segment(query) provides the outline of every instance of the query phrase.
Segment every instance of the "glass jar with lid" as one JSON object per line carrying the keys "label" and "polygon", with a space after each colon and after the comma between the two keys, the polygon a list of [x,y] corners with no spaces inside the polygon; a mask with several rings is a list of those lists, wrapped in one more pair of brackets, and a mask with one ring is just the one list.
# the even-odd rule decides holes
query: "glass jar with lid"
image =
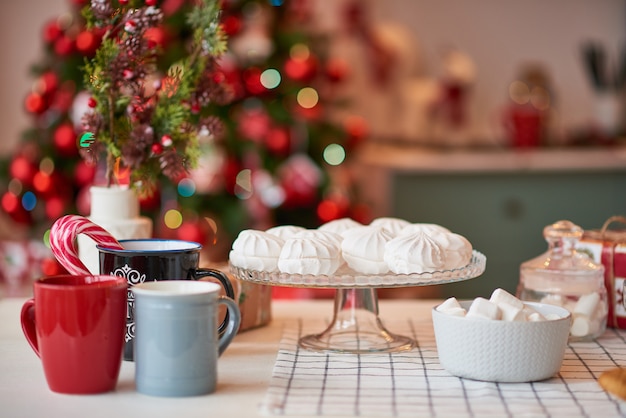
{"label": "glass jar with lid", "polygon": [[576,245],[583,235],[583,229],[566,219],[544,227],[543,235],[548,244],[548,251],[539,256],[522,263],[520,267],[520,279],[517,291],[518,298],[524,301],[540,302],[566,307],[572,313],[572,325],[570,331],[570,341],[584,341],[596,338],[605,331],[608,311],[607,294],[604,282],[604,267],[596,263],[584,253],[576,251]]}

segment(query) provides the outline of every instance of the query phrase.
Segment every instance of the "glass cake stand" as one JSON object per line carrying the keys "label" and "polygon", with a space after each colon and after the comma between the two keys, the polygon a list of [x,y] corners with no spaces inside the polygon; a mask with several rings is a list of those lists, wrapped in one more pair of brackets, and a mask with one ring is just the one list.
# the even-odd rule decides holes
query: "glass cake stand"
{"label": "glass cake stand", "polygon": [[377,288],[387,288],[446,284],[471,279],[479,276],[484,272],[486,265],[486,257],[475,249],[469,264],[463,268],[410,274],[368,275],[356,272],[346,267],[341,268],[333,275],[306,275],[250,270],[229,264],[230,270],[238,279],[257,284],[305,288],[336,288],[333,318],[329,326],[322,332],[301,337],[298,343],[301,348],[317,351],[353,353],[358,354],[406,351],[417,346],[412,338],[391,333],[384,326],[379,317]]}

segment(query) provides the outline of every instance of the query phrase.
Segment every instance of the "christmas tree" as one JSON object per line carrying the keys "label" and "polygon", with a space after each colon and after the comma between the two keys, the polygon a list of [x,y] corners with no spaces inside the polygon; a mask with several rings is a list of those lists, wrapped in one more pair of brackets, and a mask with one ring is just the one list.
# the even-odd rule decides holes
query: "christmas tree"
{"label": "christmas tree", "polygon": [[[227,51],[211,67],[211,78],[192,100],[183,104],[193,113],[197,129],[197,164],[188,171],[162,172],[142,199],[142,212],[155,220],[155,235],[198,241],[215,251],[215,258],[223,258],[239,230],[251,227],[263,228],[278,224],[294,224],[311,227],[336,218],[349,217],[365,222],[368,215],[355,197],[353,187],[344,167],[353,150],[363,138],[364,127],[351,128],[330,123],[327,115],[328,103],[321,86],[339,82],[347,75],[324,56],[324,40],[315,38],[307,28],[309,17],[306,1],[221,1],[220,27],[227,37]],[[32,238],[40,239],[56,219],[66,213],[89,214],[87,188],[106,175],[103,168],[85,156],[83,145],[89,145],[82,116],[89,107],[98,105],[83,78],[86,59],[91,61],[101,46],[107,29],[89,25],[81,10],[90,5],[86,0],[75,0],[70,3],[71,12],[51,21],[42,29],[46,55],[33,68],[35,88],[25,96],[24,107],[32,117],[32,126],[26,131],[12,156],[0,162],[1,209]],[[197,2],[189,0],[93,0],[91,6],[138,7],[149,4],[159,8],[164,17],[157,26],[149,28],[145,34],[160,52],[153,63],[164,76],[187,53],[194,37],[188,18]],[[151,146],[151,153],[160,154],[172,138],[159,137]]]}

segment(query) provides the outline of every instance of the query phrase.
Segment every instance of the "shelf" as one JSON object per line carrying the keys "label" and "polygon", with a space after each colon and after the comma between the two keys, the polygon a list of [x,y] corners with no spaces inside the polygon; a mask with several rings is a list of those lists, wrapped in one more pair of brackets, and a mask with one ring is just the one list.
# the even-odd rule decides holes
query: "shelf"
{"label": "shelf", "polygon": [[626,171],[626,147],[582,148],[548,148],[528,150],[492,149],[442,149],[413,146],[388,145],[379,143],[369,143],[363,145],[359,151],[358,160],[361,164],[393,171],[442,174],[450,173],[531,172],[591,171]]}

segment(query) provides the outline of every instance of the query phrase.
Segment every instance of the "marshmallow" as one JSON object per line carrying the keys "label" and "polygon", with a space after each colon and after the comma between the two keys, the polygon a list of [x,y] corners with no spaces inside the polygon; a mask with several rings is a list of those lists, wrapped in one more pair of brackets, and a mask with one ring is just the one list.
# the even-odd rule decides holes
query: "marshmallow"
{"label": "marshmallow", "polygon": [[[547,317],[545,317],[538,312],[533,312],[526,317],[528,322],[539,322],[544,321],[548,319]],[[559,319],[558,314],[556,318],[549,318],[550,319]]]}
{"label": "marshmallow", "polygon": [[452,297],[447,299],[442,303],[438,306],[436,308],[437,311],[450,315],[457,316],[466,316],[466,310],[461,306],[456,298]]}
{"label": "marshmallow", "polygon": [[523,306],[514,305],[507,302],[501,302],[496,305],[501,311],[501,318],[502,320],[511,322],[516,321],[526,321],[526,316],[523,309]]}
{"label": "marshmallow", "polygon": [[574,315],[570,331],[571,336],[576,337],[582,337],[590,334],[591,330],[591,325],[590,321],[588,317],[584,315]]}
{"label": "marshmallow", "polygon": [[501,320],[501,311],[499,307],[495,304],[486,299],[481,297],[476,297],[473,301],[468,310],[465,318],[485,319],[496,320]]}
{"label": "marshmallow", "polygon": [[489,300],[497,305],[501,303],[506,303],[512,306],[523,310],[525,306],[523,302],[516,297],[505,290],[501,288],[496,288],[492,293]]}
{"label": "marshmallow", "polygon": [[600,301],[600,295],[596,292],[592,292],[594,293],[587,294],[580,297],[577,302],[572,311],[574,314],[578,314],[583,315],[589,318],[593,316]]}
{"label": "marshmallow", "polygon": [[545,296],[539,301],[542,303],[565,307],[566,301],[562,295],[554,294],[549,294]]}

